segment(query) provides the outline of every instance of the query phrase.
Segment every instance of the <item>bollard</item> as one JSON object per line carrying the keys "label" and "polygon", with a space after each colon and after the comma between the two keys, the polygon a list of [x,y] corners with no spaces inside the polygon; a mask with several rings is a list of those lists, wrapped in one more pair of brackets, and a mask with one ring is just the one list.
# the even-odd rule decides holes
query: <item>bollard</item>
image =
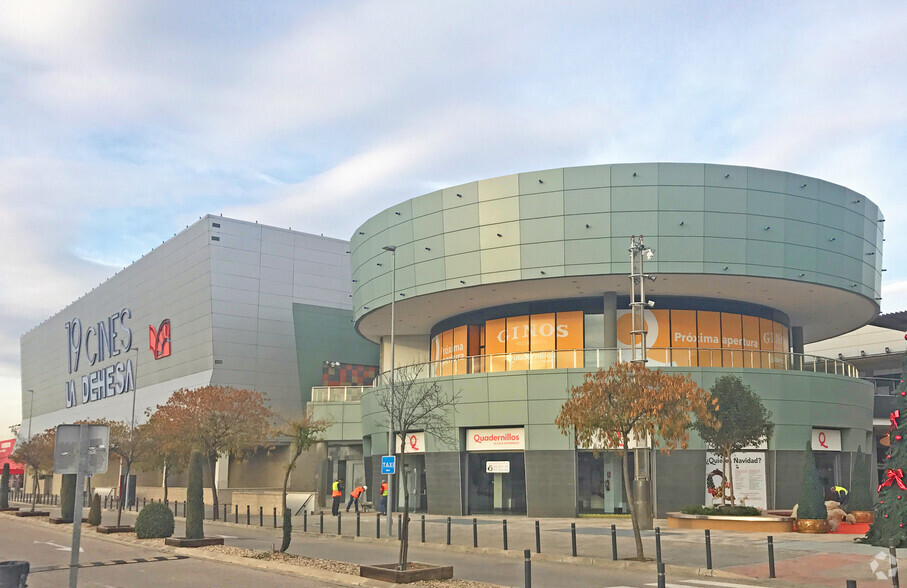
{"label": "bollard", "polygon": [[425,529],[425,514],[421,515],[421,543],[425,543],[426,538]]}
{"label": "bollard", "polygon": [[473,540],[474,548],[478,547],[477,523],[477,518],[473,518]]}
{"label": "bollard", "polygon": [[259,508],[259,515],[260,523],[260,527],[263,527],[263,508],[261,505]]}
{"label": "bollard", "polygon": [[892,544],[889,549],[890,570],[889,574],[891,578],[893,588],[899,588],[898,567],[896,549]]}
{"label": "bollard", "polygon": [[249,525],[250,525],[250,516],[251,514],[250,505],[247,505],[246,514],[246,520],[247,518],[246,524]]}
{"label": "bollard", "polygon": [[[223,522],[227,522],[227,513],[228,505],[225,503],[223,506]],[[275,513],[275,518],[276,516],[276,511]]]}
{"label": "bollard", "polygon": [[774,552],[773,547],[773,537],[768,535],[767,540],[768,550],[769,576],[771,578],[775,578]]}
{"label": "bollard", "polygon": [[324,530],[324,515],[323,511],[320,511],[319,516],[320,521],[319,522],[320,534],[323,534]]}
{"label": "bollard", "polygon": [[398,514],[398,539],[402,540],[403,535],[403,531],[402,514]]}
{"label": "bollard", "polygon": [[273,528],[277,529],[277,520],[276,507],[274,507],[273,510]]}
{"label": "bollard", "polygon": [[536,553],[541,553],[540,532],[540,526],[539,521],[535,521],[535,529],[536,549]]}
{"label": "bollard", "polygon": [[360,514],[357,510],[356,515],[356,537],[360,537]]}
{"label": "bollard", "polygon": [[655,527],[655,535],[656,557],[656,563],[660,563],[663,561],[662,556],[661,542],[660,527]]}
{"label": "bollard", "polygon": [[106,510],[108,507],[108,498],[106,495],[104,498],[104,509]]}
{"label": "bollard", "polygon": [[307,510],[305,507],[303,510],[303,531],[307,533]]}
{"label": "bollard", "polygon": [[380,521],[381,513],[376,513],[376,538],[380,539]]}
{"label": "bollard", "polygon": [[[238,525],[238,512],[239,514],[238,508],[238,504],[234,504],[234,523]],[[185,507],[184,509],[184,514],[185,512]]]}
{"label": "bollard", "polygon": [[446,543],[447,545],[451,545],[451,518],[449,515],[447,518],[446,539]]}
{"label": "bollard", "polygon": [[338,513],[337,518],[337,534],[338,536],[342,535],[342,522],[341,524],[342,517],[341,513]]}
{"label": "bollard", "polygon": [[527,549],[524,552],[524,584],[525,588],[531,588],[531,551]]}
{"label": "bollard", "polygon": [[507,522],[505,518],[503,521],[503,548],[506,552],[508,549],[508,543]]}
{"label": "bollard", "polygon": [[147,498],[143,497],[143,509],[145,508],[147,500]]}
{"label": "bollard", "polygon": [[662,562],[657,562],[657,584],[658,588],[666,588],[665,568],[665,564]]}
{"label": "bollard", "polygon": [[575,523],[571,523],[571,529],[572,551],[572,556],[577,558],[576,528]]}
{"label": "bollard", "polygon": [[183,504],[183,514],[184,518],[186,515],[186,511],[187,503],[184,499]]}
{"label": "bollard", "polygon": [[711,543],[710,530],[706,529],[705,532],[706,559],[707,570],[713,570],[712,558]]}
{"label": "bollard", "polygon": [[618,557],[617,542],[617,538],[616,525],[612,524],[611,527],[612,551],[612,560],[617,562]]}

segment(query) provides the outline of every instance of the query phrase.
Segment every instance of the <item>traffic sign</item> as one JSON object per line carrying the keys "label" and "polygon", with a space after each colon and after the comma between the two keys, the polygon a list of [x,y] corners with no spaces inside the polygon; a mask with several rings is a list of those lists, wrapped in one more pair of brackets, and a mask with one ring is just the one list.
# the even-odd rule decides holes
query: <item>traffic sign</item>
{"label": "traffic sign", "polygon": [[382,456],[381,465],[381,475],[391,474],[395,474],[396,464],[396,456]]}
{"label": "traffic sign", "polygon": [[87,427],[87,454],[79,456],[80,438],[80,425],[58,425],[56,432],[54,459],[54,473],[63,474],[72,474],[79,473],[80,468],[83,475],[92,475],[106,472],[108,468],[109,430],[108,425],[91,425]]}

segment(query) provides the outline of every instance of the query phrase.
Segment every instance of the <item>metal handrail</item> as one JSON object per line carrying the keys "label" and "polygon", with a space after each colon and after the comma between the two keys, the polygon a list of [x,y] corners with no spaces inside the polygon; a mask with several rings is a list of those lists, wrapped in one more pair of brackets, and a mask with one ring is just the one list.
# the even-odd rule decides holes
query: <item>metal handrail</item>
{"label": "metal handrail", "polygon": [[317,386],[312,387],[311,398],[311,402],[358,402],[361,398],[363,391],[370,387],[362,386]]}
{"label": "metal handrail", "polygon": [[[613,364],[631,361],[631,348],[595,348],[589,349],[526,352],[484,355],[445,359],[398,367],[413,372],[417,379],[469,374],[573,368],[595,369],[606,368]],[[741,369],[773,369],[835,374],[859,379],[859,370],[852,364],[842,360],[806,354],[786,353],[778,351],[708,348],[648,348],[649,367],[711,367]],[[375,385],[383,385],[389,381],[389,371],[377,375]]]}

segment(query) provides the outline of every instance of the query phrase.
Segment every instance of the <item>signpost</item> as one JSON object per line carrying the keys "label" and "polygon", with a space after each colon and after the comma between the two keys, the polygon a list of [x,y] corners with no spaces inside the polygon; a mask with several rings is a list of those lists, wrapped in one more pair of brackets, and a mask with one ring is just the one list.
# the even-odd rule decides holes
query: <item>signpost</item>
{"label": "signpost", "polygon": [[381,465],[381,475],[391,475],[395,474],[396,466],[396,456],[382,456]]}
{"label": "signpost", "polygon": [[76,588],[77,584],[84,489],[84,476],[107,472],[108,465],[109,427],[105,425],[82,425],[61,425],[57,426],[54,453],[54,473],[67,474],[76,474],[75,497],[73,513],[73,529],[69,584],[70,588]]}

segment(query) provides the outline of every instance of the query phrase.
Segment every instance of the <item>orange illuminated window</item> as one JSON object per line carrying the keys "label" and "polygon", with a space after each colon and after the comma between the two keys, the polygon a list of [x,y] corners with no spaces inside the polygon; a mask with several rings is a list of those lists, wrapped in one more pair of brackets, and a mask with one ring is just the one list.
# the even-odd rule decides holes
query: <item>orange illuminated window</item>
{"label": "orange illuminated window", "polygon": [[451,361],[452,375],[461,375],[467,373],[466,368],[467,363],[466,359],[468,344],[468,327],[465,325],[453,329],[451,358],[455,361]]}
{"label": "orange illuminated window", "polygon": [[772,358],[774,349],[773,338],[773,321],[767,319],[759,318],[760,333],[761,367],[767,369],[772,368]]}
{"label": "orange illuminated window", "polygon": [[679,366],[698,366],[698,359],[696,350],[698,341],[696,323],[696,311],[682,310],[678,311],[672,310],[670,314],[671,320],[671,339],[673,364]]}
{"label": "orange illuminated window", "polygon": [[777,322],[773,322],[773,351],[771,364],[773,369],[785,369],[787,360],[787,350],[785,341],[786,337],[786,327],[781,323]]}
{"label": "orange illuminated window", "polygon": [[757,368],[761,367],[761,346],[760,342],[761,338],[758,318],[749,316],[742,316],[742,332],[744,355],[744,367],[749,368]]}
{"label": "orange illuminated window", "polygon": [[488,371],[493,372],[500,372],[506,370],[506,319],[487,320],[485,327],[485,351],[489,361]]}
{"label": "orange illuminated window", "polygon": [[529,344],[530,340],[529,319],[528,315],[514,317],[510,317],[506,319],[507,331],[507,351],[510,362],[508,370],[525,370],[529,369]]}
{"label": "orange illuminated window", "polygon": [[699,366],[704,367],[721,367],[721,362],[720,351],[710,351],[721,349],[721,330],[720,313],[709,311],[699,311],[697,314],[698,330]]}
{"label": "orange illuminated window", "polygon": [[571,312],[559,312],[556,316],[556,329],[557,367],[562,368],[576,368],[584,366],[584,357],[582,351],[584,347],[584,315],[582,311],[573,311]]}
{"label": "orange illuminated window", "polygon": [[555,314],[550,312],[545,314],[535,314],[530,316],[530,348],[532,352],[530,356],[530,369],[551,369],[555,368],[556,327]]}
{"label": "orange illuminated window", "polygon": [[742,327],[741,316],[737,314],[721,313],[722,347],[725,350],[722,354],[722,363],[723,367],[739,368],[743,365],[743,351],[726,351],[729,350],[743,350]]}

